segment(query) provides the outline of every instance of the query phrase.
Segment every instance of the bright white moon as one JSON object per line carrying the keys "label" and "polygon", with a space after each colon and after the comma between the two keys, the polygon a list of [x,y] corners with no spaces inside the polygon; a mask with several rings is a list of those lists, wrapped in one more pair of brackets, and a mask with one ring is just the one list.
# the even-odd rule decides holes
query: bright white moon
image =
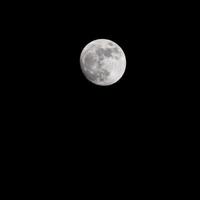
{"label": "bright white moon", "polygon": [[117,82],[123,75],[125,71],[126,65],[126,58],[124,53],[120,46],[114,42],[110,40],[104,39],[98,39],[93,41],[86,45],[82,51],[80,56],[80,60],[81,68],[86,78],[93,83],[102,86],[111,85]]}

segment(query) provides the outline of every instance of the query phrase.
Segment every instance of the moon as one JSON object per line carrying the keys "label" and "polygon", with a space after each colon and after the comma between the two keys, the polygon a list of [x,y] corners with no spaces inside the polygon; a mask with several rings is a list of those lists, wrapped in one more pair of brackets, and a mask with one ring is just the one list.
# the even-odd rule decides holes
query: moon
{"label": "moon", "polygon": [[124,53],[122,49],[119,45],[112,41],[107,39],[97,39],[87,44],[83,49],[80,56],[80,63],[82,71],[86,78],[91,82],[97,85],[104,86],[112,85],[113,84],[120,80],[124,73],[126,68],[126,58]]}

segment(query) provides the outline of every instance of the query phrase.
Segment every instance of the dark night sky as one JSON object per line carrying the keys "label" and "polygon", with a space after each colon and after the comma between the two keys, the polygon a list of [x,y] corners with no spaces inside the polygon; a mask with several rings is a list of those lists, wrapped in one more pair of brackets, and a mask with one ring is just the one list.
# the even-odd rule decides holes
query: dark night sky
{"label": "dark night sky", "polygon": [[[130,111],[135,109],[135,104],[139,104],[140,109],[144,109],[149,103],[155,106],[165,98],[169,84],[167,74],[170,73],[169,60],[170,54],[167,50],[170,44],[168,27],[165,16],[166,15],[162,15],[162,10],[158,11],[152,4],[151,10],[149,5],[133,5],[133,11],[124,6],[116,5],[114,8],[111,6],[98,5],[90,6],[80,11],[72,7],[73,12],[68,13],[65,9],[58,7],[54,14],[51,13],[49,17],[44,16],[44,24],[40,19],[42,33],[38,35],[43,44],[41,52],[41,57],[42,63],[38,65],[41,70],[41,81],[44,81],[44,88],[50,86],[48,92],[51,94],[55,92],[56,96],[61,95],[62,99],[73,104],[85,103],[87,109],[97,105],[102,108],[117,107],[122,110],[125,108]],[[125,53],[127,58],[127,66],[126,71],[122,79],[117,83],[108,87],[100,87],[92,84],[85,79],[80,70],[79,57],[82,49],[88,42],[99,38],[104,38],[113,40],[121,46]]]}
{"label": "dark night sky", "polygon": [[[35,113],[39,119],[42,115],[47,123],[54,120],[59,123],[67,121],[69,126],[76,124],[74,128],[82,126],[84,129],[86,123],[92,124],[91,130],[95,129],[99,127],[98,122],[104,119],[105,126],[100,126],[102,130],[109,130],[114,129],[113,132],[120,130],[125,133],[129,130],[138,131],[144,130],[148,128],[161,126],[167,122],[162,119],[170,114],[174,97],[177,93],[177,85],[174,86],[176,75],[174,67],[176,63],[172,62],[175,56],[176,44],[172,47],[172,41],[177,38],[176,31],[176,22],[172,23],[172,20],[167,13],[167,9],[164,5],[140,4],[123,5],[119,4],[110,5],[106,4],[86,4],[84,1],[84,5],[79,5],[80,10],[74,5],[50,3],[38,6],[28,6],[19,14],[19,18],[13,19],[14,29],[16,33],[14,40],[20,48],[15,50],[21,54],[16,58],[22,63],[17,70],[18,76],[17,84],[18,92],[19,100],[23,94],[24,96],[22,103]],[[101,87],[93,84],[86,80],[81,71],[79,61],[80,54],[84,46],[91,41],[99,38],[103,38],[112,40],[121,46],[125,53],[127,60],[127,65],[125,73],[121,80],[115,84],[107,87]],[[175,12],[171,10],[171,15]]]}
{"label": "dark night sky", "polygon": [[[5,136],[9,138],[8,142],[11,147],[7,146],[3,152],[13,149],[11,154],[16,154],[16,160],[11,165],[11,173],[17,165],[25,173],[26,179],[35,183],[34,187],[27,186],[36,190],[40,183],[42,190],[47,184],[57,185],[61,184],[67,196],[69,188],[66,183],[75,188],[74,194],[83,194],[76,188],[77,183],[81,188],[88,187],[90,192],[94,190],[86,185],[87,180],[95,187],[103,190],[107,182],[109,191],[113,181],[119,186],[124,185],[128,189],[140,191],[139,196],[144,193],[149,196],[148,190],[143,189],[143,184],[155,191],[160,191],[159,187],[167,188],[171,187],[173,181],[182,166],[174,170],[175,164],[180,156],[182,150],[177,144],[186,145],[180,141],[184,134],[180,131],[181,123],[181,116],[184,112],[179,95],[182,89],[180,67],[177,59],[180,36],[178,29],[180,21],[176,14],[176,6],[149,2],[134,3],[130,0],[130,5],[121,2],[109,4],[102,1],[93,1],[92,3],[80,1],[74,5],[67,3],[52,2],[40,3],[21,3],[12,4],[13,10],[10,20],[7,26],[8,47],[12,54],[7,60],[8,77],[3,84],[9,87],[4,96],[8,105],[3,105],[6,109],[5,119],[9,118]],[[103,38],[112,40],[121,46],[126,55],[127,63],[125,74],[118,83],[105,87],[98,86],[87,81],[81,71],[79,61],[82,48],[91,41],[99,38]],[[13,172],[20,175],[16,180],[22,180],[21,174],[17,169]],[[166,182],[168,177],[170,184],[166,187],[159,183]],[[29,173],[36,179],[36,183],[29,178]],[[54,174],[61,179],[61,181],[54,181]],[[96,186],[95,182],[99,182],[101,186]],[[133,182],[137,187],[133,186],[128,182]],[[40,179],[47,179],[48,184]],[[157,182],[156,186],[152,185],[153,181]],[[11,4],[7,9],[11,11]],[[119,178],[127,180],[121,182]],[[10,161],[13,157],[7,156]],[[93,179],[88,179],[90,174]],[[23,162],[19,162],[20,156]],[[101,194],[101,190],[95,194]],[[168,194],[168,190],[162,194]],[[25,169],[29,170],[26,174]]]}

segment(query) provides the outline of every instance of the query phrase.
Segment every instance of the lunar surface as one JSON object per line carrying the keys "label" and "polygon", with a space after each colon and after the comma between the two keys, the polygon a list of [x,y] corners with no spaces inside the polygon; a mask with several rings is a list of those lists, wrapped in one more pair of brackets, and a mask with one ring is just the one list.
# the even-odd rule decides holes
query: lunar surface
{"label": "lunar surface", "polygon": [[126,65],[126,58],[124,53],[120,46],[114,42],[110,40],[104,39],[98,39],[91,42],[85,46],[81,53],[80,58],[81,70],[82,68],[83,73],[88,80],[95,84],[103,86],[111,85],[117,82],[123,75],[125,71]]}

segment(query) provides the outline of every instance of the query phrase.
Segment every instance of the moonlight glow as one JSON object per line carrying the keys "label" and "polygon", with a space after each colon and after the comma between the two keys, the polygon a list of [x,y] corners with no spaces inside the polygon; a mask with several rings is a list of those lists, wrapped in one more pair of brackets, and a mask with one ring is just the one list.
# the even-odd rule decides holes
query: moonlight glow
{"label": "moonlight glow", "polygon": [[125,71],[126,65],[126,60],[125,55],[123,51],[120,47],[120,46],[113,42],[113,41],[105,39],[99,39],[91,42],[85,46],[81,53],[80,60],[81,68],[86,78],[93,83],[99,85],[110,85],[117,82],[123,75]]}

